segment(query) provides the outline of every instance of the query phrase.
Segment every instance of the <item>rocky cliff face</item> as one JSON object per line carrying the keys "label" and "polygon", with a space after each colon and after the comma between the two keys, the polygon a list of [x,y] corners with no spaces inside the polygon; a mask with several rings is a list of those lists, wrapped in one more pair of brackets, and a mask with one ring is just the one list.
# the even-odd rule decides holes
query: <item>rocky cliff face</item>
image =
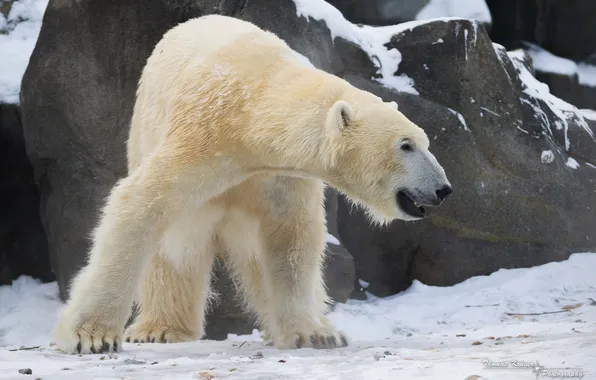
{"label": "rocky cliff face", "polygon": [[[546,17],[549,27],[571,21],[572,17],[553,22],[553,17],[567,15],[552,2],[548,16],[542,16],[548,1],[536,2],[540,7],[517,10],[521,18],[509,19],[514,2],[487,2],[493,17],[476,20],[454,18],[429,21],[420,20],[381,28],[357,25],[367,13],[360,10],[365,2],[330,1],[344,12],[321,0],[198,0],[137,2],[91,1],[68,2],[52,0],[47,7],[39,37],[23,79],[20,96],[20,111],[28,161],[21,146],[20,161],[31,165],[39,193],[39,214],[27,217],[43,225],[51,263],[64,298],[68,296],[68,282],[83,263],[89,243],[88,236],[103,200],[117,179],[125,174],[125,145],[137,81],[145,61],[162,34],[180,21],[216,12],[248,20],[279,35],[316,67],[344,78],[356,86],[398,103],[400,110],[427,131],[433,151],[445,167],[456,193],[427,219],[412,223],[396,222],[385,228],[374,228],[345,199],[329,189],[327,200],[329,231],[341,244],[330,238],[326,277],[331,295],[341,303],[350,295],[363,297],[357,278],[375,295],[390,295],[405,289],[416,279],[431,285],[449,285],[503,268],[526,267],[567,258],[573,252],[596,250],[596,138],[596,113],[582,108],[595,108],[581,96],[562,96],[564,91],[574,93],[561,77],[586,82],[584,65],[589,65],[589,49],[580,40],[572,52],[561,46],[558,33],[538,38],[537,18]],[[224,297],[208,318],[208,337],[219,338],[230,332],[249,332],[252,325],[233,300],[233,289],[224,271],[220,271],[215,285]],[[540,71],[534,62],[553,62],[536,58],[545,47],[577,66],[566,66],[571,75],[557,74],[553,80],[547,70]],[[421,10],[434,3],[448,8],[448,1],[420,2],[418,11],[396,12],[402,16],[375,24],[386,25],[418,18]],[[513,35],[503,32],[504,25],[516,25]],[[372,2],[381,7],[401,2]],[[555,83],[550,89],[536,78]],[[3,220],[17,220],[10,213]],[[575,12],[594,12],[580,7]],[[20,226],[20,233],[32,234]],[[33,199],[28,206],[38,208]]]}

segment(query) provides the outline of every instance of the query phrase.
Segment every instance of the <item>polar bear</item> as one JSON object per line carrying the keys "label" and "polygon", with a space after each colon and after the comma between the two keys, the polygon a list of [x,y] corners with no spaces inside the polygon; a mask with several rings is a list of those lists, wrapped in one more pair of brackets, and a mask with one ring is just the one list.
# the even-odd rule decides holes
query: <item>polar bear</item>
{"label": "polar bear", "polygon": [[[247,21],[211,14],[179,24],[165,34],[148,59],[139,82],[127,148],[128,175],[117,182],[106,201],[95,230],[87,264],[73,280],[69,299],[60,314],[54,332],[56,346],[67,353],[93,353],[121,351],[123,339],[136,342],[179,342],[202,338],[205,309],[208,303],[212,267],[216,253],[224,253],[248,309],[255,313],[261,327],[276,348],[330,348],[348,345],[346,337],[327,320],[328,302],[322,274],[326,237],[324,186],[328,183],[368,210],[372,222],[384,224],[396,219],[413,220],[425,217],[425,206],[438,206],[453,191],[444,170],[429,150],[429,141],[424,131],[399,112],[395,104],[358,89],[338,77],[308,66],[283,40]],[[140,313],[133,325],[123,331],[133,301],[140,300]]]}

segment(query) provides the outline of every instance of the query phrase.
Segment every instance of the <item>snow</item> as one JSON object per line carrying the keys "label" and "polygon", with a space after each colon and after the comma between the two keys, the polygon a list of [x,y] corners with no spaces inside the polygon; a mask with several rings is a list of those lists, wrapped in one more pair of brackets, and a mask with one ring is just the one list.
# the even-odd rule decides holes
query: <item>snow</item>
{"label": "snow", "polygon": [[581,109],[579,110],[583,117],[587,119],[596,121],[596,112],[595,110],[587,109]]}
{"label": "snow", "polygon": [[340,241],[334,236],[328,233],[327,236],[327,242],[330,243],[337,245],[341,245]]}
{"label": "snow", "polygon": [[[60,303],[56,283],[44,284],[23,276],[9,286],[0,287],[0,379],[19,379],[18,369],[31,368],[33,378],[52,379],[236,379],[390,379],[401,378],[461,380],[474,375],[487,379],[534,379],[531,369],[515,369],[513,362],[534,363],[569,374],[576,370],[586,378],[596,377],[596,365],[587,353],[595,350],[596,318],[596,279],[592,274],[596,263],[596,253],[575,253],[568,260],[527,269],[500,270],[487,276],[478,276],[451,287],[427,286],[417,281],[407,290],[392,297],[355,301],[338,305],[330,315],[331,321],[351,339],[350,347],[332,350],[278,350],[264,345],[258,331],[246,336],[229,335],[226,341],[204,341],[174,344],[145,344],[123,343],[124,351],[114,355],[65,355],[50,345],[50,335]],[[487,368],[490,362],[492,367],[506,365],[508,368]],[[522,313],[543,313],[539,315],[519,315]]]}
{"label": "snow", "polygon": [[554,155],[552,151],[550,150],[546,150],[541,153],[541,162],[544,163],[552,163],[554,160]]}
{"label": "snow", "polygon": [[536,45],[530,43],[526,43],[526,50],[531,57],[533,62],[533,66],[536,71],[571,76],[577,75],[577,79],[579,84],[591,87],[596,87],[596,66],[584,63],[578,63],[566,58],[559,57]]}
{"label": "snow", "polygon": [[477,20],[477,21],[485,23],[492,23],[492,18],[490,12],[485,0],[430,0],[428,4],[416,15],[416,20],[425,20],[443,17],[459,17]]}
{"label": "snow", "polygon": [[574,159],[570,157],[569,157],[567,161],[566,162],[566,166],[571,167],[569,168],[577,169],[579,167],[579,163]]}
{"label": "snow", "polygon": [[37,40],[41,26],[41,21],[49,0],[16,0],[12,5],[10,12],[6,18],[0,15],[0,52],[2,52],[2,57],[0,60],[0,103],[5,103],[18,104],[21,80],[28,64],[29,59]]}
{"label": "snow", "polygon": [[390,41],[391,37],[397,33],[397,29],[393,27],[374,27],[366,26],[360,27],[346,20],[339,10],[323,0],[294,0],[298,17],[312,18],[316,20],[324,21],[330,31],[332,39],[339,37],[359,45],[369,56],[378,69],[377,73],[382,76],[376,80],[387,87],[400,91],[415,94],[419,93],[413,86],[413,81],[405,75],[398,76],[394,75],[401,61],[401,53],[396,49],[388,49],[384,45]]}
{"label": "snow", "polygon": [[464,130],[469,131],[470,131],[468,128],[464,118],[462,114],[448,107],[448,109],[452,114],[456,115],[458,119],[463,126]]}
{"label": "snow", "polygon": [[[542,100],[559,120],[555,121],[554,126],[557,129],[564,129],[565,143],[565,150],[569,151],[570,147],[570,142],[568,134],[569,126],[570,122],[574,122],[588,134],[592,140],[596,142],[596,138],[586,120],[585,113],[569,103],[551,94],[547,85],[537,80],[527,68],[524,64],[524,52],[521,50],[507,52],[522,82],[524,87],[523,91],[532,98]],[[524,101],[533,108],[537,117],[543,121],[543,126],[548,132],[552,134],[552,126],[549,121],[544,112],[536,102],[532,102],[522,99]]]}

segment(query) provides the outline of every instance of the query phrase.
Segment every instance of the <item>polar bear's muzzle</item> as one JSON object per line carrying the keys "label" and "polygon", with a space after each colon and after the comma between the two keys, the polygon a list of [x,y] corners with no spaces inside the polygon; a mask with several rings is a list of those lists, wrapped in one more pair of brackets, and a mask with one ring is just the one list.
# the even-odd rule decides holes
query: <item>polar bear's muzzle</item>
{"label": "polar bear's muzzle", "polygon": [[424,218],[426,214],[426,211],[424,207],[416,202],[412,197],[402,190],[397,192],[396,196],[396,200],[399,207],[402,211],[410,216],[417,218]]}
{"label": "polar bear's muzzle", "polygon": [[426,210],[423,205],[434,207],[439,206],[447,197],[453,193],[451,186],[446,185],[435,191],[437,196],[430,199],[423,197],[422,198],[407,190],[399,190],[396,194],[396,200],[399,207],[403,212],[414,218],[424,218],[426,215]]}

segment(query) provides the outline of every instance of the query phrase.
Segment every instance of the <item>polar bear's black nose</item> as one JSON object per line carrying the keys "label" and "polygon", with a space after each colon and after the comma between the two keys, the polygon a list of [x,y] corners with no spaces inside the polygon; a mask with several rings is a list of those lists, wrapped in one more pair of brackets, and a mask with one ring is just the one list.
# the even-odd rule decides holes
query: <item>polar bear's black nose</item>
{"label": "polar bear's black nose", "polygon": [[453,193],[453,189],[449,186],[447,185],[436,191],[436,194],[440,202],[444,201],[447,197]]}

